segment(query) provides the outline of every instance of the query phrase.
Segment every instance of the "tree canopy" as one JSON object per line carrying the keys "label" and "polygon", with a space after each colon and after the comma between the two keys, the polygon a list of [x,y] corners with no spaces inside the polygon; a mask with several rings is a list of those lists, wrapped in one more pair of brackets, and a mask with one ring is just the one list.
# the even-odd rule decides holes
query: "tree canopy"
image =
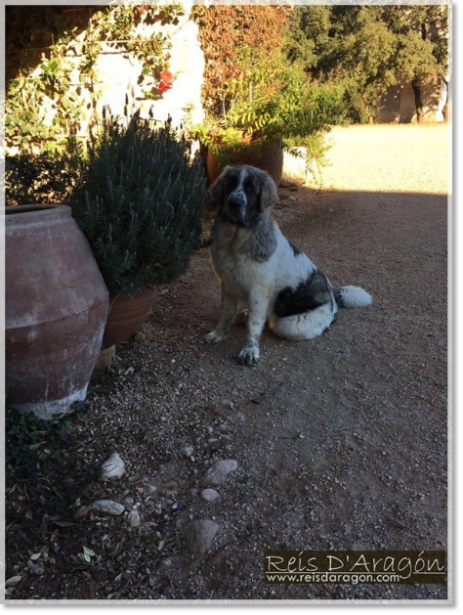
{"label": "tree canopy", "polygon": [[369,116],[373,116],[377,98],[390,86],[402,80],[420,84],[448,73],[448,30],[446,6],[377,6],[313,5],[297,7],[292,14],[291,32],[287,42],[288,57],[293,62],[300,62],[311,79],[320,82],[334,82],[343,88],[343,99],[349,114],[354,121],[366,121]]}

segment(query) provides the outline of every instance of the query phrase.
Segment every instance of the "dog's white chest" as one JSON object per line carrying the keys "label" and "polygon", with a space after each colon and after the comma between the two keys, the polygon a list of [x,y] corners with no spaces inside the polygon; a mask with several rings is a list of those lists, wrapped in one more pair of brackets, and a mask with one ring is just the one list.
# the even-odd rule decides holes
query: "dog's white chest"
{"label": "dog's white chest", "polygon": [[220,251],[212,255],[213,268],[229,293],[245,301],[248,300],[249,292],[256,280],[255,264],[249,262],[247,257],[233,255],[223,251]]}
{"label": "dog's white chest", "polygon": [[217,275],[229,293],[244,301],[248,301],[250,291],[257,286],[261,287],[266,284],[268,276],[267,271],[269,264],[256,261],[243,252],[239,236],[223,232],[220,236],[217,241],[213,242],[211,253],[213,267]]}

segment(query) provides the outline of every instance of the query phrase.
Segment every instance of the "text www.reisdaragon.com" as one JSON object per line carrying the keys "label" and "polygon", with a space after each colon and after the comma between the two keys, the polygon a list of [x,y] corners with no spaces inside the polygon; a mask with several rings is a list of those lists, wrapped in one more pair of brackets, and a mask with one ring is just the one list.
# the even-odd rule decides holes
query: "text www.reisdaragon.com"
{"label": "text www.reisdaragon.com", "polygon": [[330,583],[345,584],[382,583],[400,583],[402,579],[400,575],[396,574],[373,574],[321,573],[311,574],[305,573],[266,573],[266,582],[271,583]]}

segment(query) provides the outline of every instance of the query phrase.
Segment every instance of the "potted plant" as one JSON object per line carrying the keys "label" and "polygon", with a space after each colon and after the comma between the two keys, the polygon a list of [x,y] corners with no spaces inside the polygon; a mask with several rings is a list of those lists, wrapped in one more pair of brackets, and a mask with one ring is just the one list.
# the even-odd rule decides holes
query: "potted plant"
{"label": "potted plant", "polygon": [[[190,159],[189,142],[172,127],[170,119],[161,128],[155,128],[135,114],[124,127],[114,117],[104,121],[100,133],[90,140],[87,154],[81,162],[80,180],[70,196],[73,215],[90,244],[110,294],[110,312],[104,338],[106,342],[117,342],[129,338],[139,329],[151,310],[155,287],[170,283],[185,271],[201,230],[201,217],[206,198],[206,182],[200,159]],[[131,307],[135,298],[141,301],[141,307]]]}
{"label": "potted plant", "polygon": [[222,100],[222,112],[220,116],[209,116],[202,125],[195,127],[196,136],[207,149],[207,165],[209,182],[213,181],[225,165],[231,163],[252,164],[268,171],[278,185],[281,178],[283,163],[283,149],[298,156],[302,147],[307,151],[307,160],[321,160],[324,149],[323,136],[328,129],[323,111],[319,103],[318,90],[311,85],[306,76],[297,64],[282,66],[282,57],[277,60],[264,60],[253,65],[243,65],[240,75],[229,82]]}

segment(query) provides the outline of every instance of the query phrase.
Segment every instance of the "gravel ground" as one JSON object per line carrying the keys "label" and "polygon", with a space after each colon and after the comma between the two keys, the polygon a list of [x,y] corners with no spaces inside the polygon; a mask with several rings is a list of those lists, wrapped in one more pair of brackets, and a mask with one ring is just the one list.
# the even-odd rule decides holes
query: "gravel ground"
{"label": "gravel ground", "polygon": [[[91,384],[88,409],[77,413],[66,429],[81,442],[73,450],[81,465],[66,481],[72,506],[65,506],[51,475],[48,493],[25,480],[10,489],[7,507],[7,578],[18,577],[7,586],[8,599],[129,600],[337,600],[448,600],[445,584],[265,584],[263,570],[265,550],[446,550],[448,534],[447,282],[448,180],[448,127],[443,125],[394,125],[336,128],[330,135],[333,144],[321,186],[282,186],[275,215],[284,233],[308,254],[336,285],[349,283],[363,286],[375,296],[372,307],[342,312],[327,334],[310,342],[281,341],[266,330],[261,344],[261,363],[251,370],[235,362],[245,330],[237,324],[228,339],[216,347],[205,346],[202,338],[216,323],[220,298],[206,247],[195,252],[188,274],[160,293],[150,320],[134,341],[117,346],[117,361],[111,372]],[[101,481],[97,474],[102,463],[116,451],[125,463],[125,475],[113,481]],[[102,498],[122,504],[125,512],[111,516],[91,505]],[[210,468],[218,460],[229,460],[224,473]]]}

